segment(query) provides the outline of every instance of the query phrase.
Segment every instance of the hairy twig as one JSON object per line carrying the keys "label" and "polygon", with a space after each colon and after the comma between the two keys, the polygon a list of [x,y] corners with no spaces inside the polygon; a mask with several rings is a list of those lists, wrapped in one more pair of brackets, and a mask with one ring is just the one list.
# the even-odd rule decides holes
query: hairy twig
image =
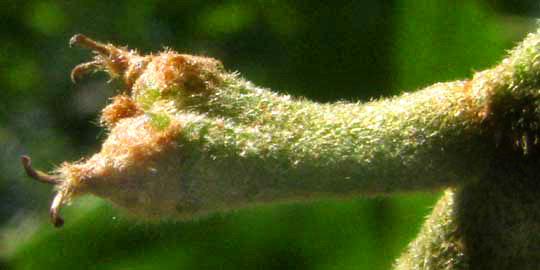
{"label": "hairy twig", "polygon": [[[56,225],[60,219],[57,211],[63,203],[80,194],[95,194],[145,217],[190,217],[213,211],[254,205],[262,202],[316,198],[322,195],[348,196],[450,188],[434,210],[417,239],[396,265],[396,269],[511,269],[527,269],[540,259],[529,247],[540,246],[539,230],[540,219],[533,215],[540,207],[536,202],[538,153],[540,120],[540,33],[530,35],[496,67],[476,74],[471,80],[435,84],[417,92],[366,103],[345,103],[323,104],[279,94],[253,85],[234,73],[226,72],[219,61],[205,57],[186,55],[167,50],[156,55],[141,56],[134,51],[96,42],[81,35],[75,35],[69,43],[93,50],[96,54],[95,60],[76,66],[72,73],[72,80],[89,71],[104,70],[113,78],[121,77],[126,84],[126,94],[119,95],[103,111],[101,124],[110,131],[99,152],[83,161],[62,164],[52,176],[33,170],[27,157],[22,158],[25,169],[35,179],[56,185],[59,189],[51,210]],[[510,253],[500,246],[512,248]]]}

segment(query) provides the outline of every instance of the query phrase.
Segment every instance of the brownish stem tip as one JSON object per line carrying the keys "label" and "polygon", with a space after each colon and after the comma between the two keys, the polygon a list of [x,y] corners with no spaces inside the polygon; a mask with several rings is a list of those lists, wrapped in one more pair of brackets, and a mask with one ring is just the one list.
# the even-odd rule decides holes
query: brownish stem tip
{"label": "brownish stem tip", "polygon": [[91,71],[99,69],[101,65],[101,61],[90,61],[92,62],[83,63],[76,66],[71,72],[70,77],[73,83],[76,83],[78,78],[87,73]]}
{"label": "brownish stem tip", "polygon": [[64,225],[64,221],[60,216],[59,217],[57,212],[53,213],[51,211],[51,216],[53,224],[56,228],[59,228],[63,226]]}
{"label": "brownish stem tip", "polygon": [[100,54],[105,56],[109,56],[110,52],[110,48],[108,46],[101,43],[95,41],[81,34],[76,34],[70,39],[69,43],[70,47],[76,45],[85,48],[90,49]]}
{"label": "brownish stem tip", "polygon": [[60,185],[62,181],[56,177],[45,173],[38,170],[33,169],[31,165],[31,161],[30,157],[26,156],[21,156],[21,161],[24,168],[28,176],[35,179],[36,180],[45,183],[55,185]]}
{"label": "brownish stem tip", "polygon": [[[31,165],[31,158],[27,156],[21,156],[21,161],[24,168],[28,176],[38,181],[49,184],[55,185],[59,185],[63,182],[59,178],[50,175],[37,170],[33,169]],[[64,224],[64,220],[60,217],[59,212],[60,208],[62,204],[64,195],[62,192],[58,192],[55,197],[51,206],[50,211],[50,215],[53,223],[55,227],[60,227]]]}
{"label": "brownish stem tip", "polygon": [[[69,43],[70,47],[76,45],[85,48],[89,49],[105,57],[109,57],[112,53],[110,46],[100,43],[89,38],[81,34],[76,34],[70,39]],[[71,80],[75,83],[78,78],[82,76],[82,75],[91,71],[101,69],[102,61],[97,60],[77,65],[72,71],[71,74]]]}
{"label": "brownish stem tip", "polygon": [[104,44],[93,40],[81,34],[75,34],[70,40],[69,44],[72,46],[76,45],[80,47],[89,49],[97,54],[94,60],[77,65],[71,72],[71,80],[75,83],[79,76],[92,71],[105,71],[111,75],[111,78],[125,73],[133,59],[139,60],[140,57],[133,51],[129,51],[125,48],[116,47],[110,44]]}
{"label": "brownish stem tip", "polygon": [[62,226],[64,223],[64,221],[60,216],[59,212],[64,198],[64,194],[62,192],[58,192],[55,197],[52,204],[49,212],[53,225],[58,228]]}

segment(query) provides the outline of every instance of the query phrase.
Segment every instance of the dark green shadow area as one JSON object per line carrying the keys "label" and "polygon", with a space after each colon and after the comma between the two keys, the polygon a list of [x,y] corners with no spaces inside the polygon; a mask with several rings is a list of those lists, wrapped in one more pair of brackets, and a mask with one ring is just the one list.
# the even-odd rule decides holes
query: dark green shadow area
{"label": "dark green shadow area", "polygon": [[[422,221],[421,217],[430,213],[428,208],[402,210],[420,204],[432,204],[437,199],[435,195],[419,194],[419,195],[388,199],[362,199],[339,201],[332,200],[309,203],[301,203],[244,209],[233,212],[216,214],[188,222],[172,221],[156,223],[143,223],[114,210],[109,204],[99,201],[86,213],[70,221],[71,216],[77,216],[71,210],[66,213],[66,227],[54,230],[50,224],[44,224],[31,240],[19,247],[11,262],[12,269],[166,269],[174,268],[199,269],[217,268],[222,269],[246,268],[251,269],[311,269],[326,265],[330,270],[348,263],[369,265],[371,269],[385,269],[404,246],[414,236]],[[376,263],[372,258],[380,258]]]}

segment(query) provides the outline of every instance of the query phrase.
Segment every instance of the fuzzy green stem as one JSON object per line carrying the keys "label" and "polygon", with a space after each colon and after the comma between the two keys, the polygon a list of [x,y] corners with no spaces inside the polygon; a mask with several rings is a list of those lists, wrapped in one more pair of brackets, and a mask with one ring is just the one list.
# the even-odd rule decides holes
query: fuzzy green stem
{"label": "fuzzy green stem", "polygon": [[[321,104],[280,95],[254,86],[241,80],[236,79],[213,94],[203,109],[210,117],[185,122],[181,133],[182,143],[187,162],[191,164],[190,157],[197,157],[203,169],[225,178],[234,171],[234,179],[243,179],[238,182],[253,188],[241,198],[255,197],[268,188],[277,194],[298,195],[317,193],[358,193],[367,194],[440,188],[483,175],[486,168],[486,155],[494,147],[494,140],[482,133],[481,120],[475,115],[485,106],[481,102],[473,101],[466,90],[467,82],[456,82],[436,85],[415,93],[407,94],[394,98],[366,103],[349,103]],[[193,167],[186,167],[184,171],[191,171]],[[240,190],[245,187],[231,186]],[[205,178],[204,182],[213,181]]]}
{"label": "fuzzy green stem", "polygon": [[[130,192],[136,194],[142,191],[148,199],[138,204],[136,199],[116,198],[115,186],[102,177],[103,172],[89,172],[84,177],[85,189],[139,212],[151,209],[161,216],[162,199],[176,200],[178,212],[204,212],[237,207],[265,201],[292,200],[323,195],[371,194],[438,189],[481,177],[487,169],[495,143],[494,139],[484,133],[479,113],[484,107],[483,98],[471,98],[468,82],[457,82],[434,85],[416,93],[404,94],[399,97],[366,103],[349,103],[321,104],[280,95],[260,88],[233,76],[229,76],[224,84],[204,99],[210,100],[201,106],[187,106],[202,97],[180,97],[189,112],[167,113],[167,98],[146,94],[151,88],[141,91],[136,100],[149,96],[153,99],[146,102],[145,114],[132,119],[137,122],[151,121],[155,133],[174,125],[174,146],[166,147],[167,154],[156,153],[152,157],[157,174],[143,177],[144,181],[161,184],[153,189],[140,186],[148,184],[141,181]],[[119,158],[101,154],[98,158],[104,158],[125,182],[132,182],[133,175],[120,173],[124,171],[142,171],[138,162],[110,161]],[[116,137],[105,142],[106,145],[123,141],[123,137],[139,132],[122,125],[111,131]],[[174,176],[159,174],[160,170],[174,171]],[[170,193],[162,190],[162,186],[174,187]],[[125,186],[120,185],[117,192],[125,194]],[[157,205],[149,207],[155,201]]]}
{"label": "fuzzy green stem", "polygon": [[540,191],[538,175],[540,132],[540,33],[530,35],[496,67],[476,74],[472,80],[436,84],[416,92],[370,102],[321,104],[280,94],[257,87],[233,74],[225,72],[217,60],[166,51],[156,56],[139,56],[134,52],[79,37],[73,43],[84,41],[84,46],[97,49],[99,54],[95,61],[77,66],[75,75],[90,69],[105,69],[113,76],[122,75],[131,96],[119,95],[103,112],[101,123],[111,131],[99,153],[82,162],[63,164],[53,176],[34,171],[26,158],[25,168],[36,180],[53,179],[60,188],[53,209],[57,215],[63,201],[77,195],[91,193],[108,199],[136,213],[153,217],[173,216],[188,217],[207,212],[253,205],[264,202],[315,198],[331,195],[373,194],[451,188],[441,200],[419,235],[396,265],[397,269],[534,269],[539,259],[540,236],[540,204],[536,198]]}

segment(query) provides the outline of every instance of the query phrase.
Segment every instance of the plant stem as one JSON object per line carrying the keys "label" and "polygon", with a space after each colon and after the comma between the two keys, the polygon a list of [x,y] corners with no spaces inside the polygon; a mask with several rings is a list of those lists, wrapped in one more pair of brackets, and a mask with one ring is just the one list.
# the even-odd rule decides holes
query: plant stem
{"label": "plant stem", "polygon": [[364,103],[346,103],[322,104],[280,94],[254,86],[236,74],[226,72],[219,61],[209,58],[179,54],[169,50],[156,55],[141,56],[133,51],[99,43],[80,35],[73,38],[71,43],[95,50],[96,59],[75,67],[72,78],[94,69],[107,71],[113,77],[122,77],[126,85],[125,94],[117,96],[103,111],[101,122],[110,132],[99,153],[85,160],[73,163],[64,163],[52,176],[33,170],[27,157],[23,159],[26,171],[35,179],[57,185],[59,190],[51,211],[58,222],[60,205],[74,196],[91,193],[105,198],[140,215],[151,217],[190,217],[214,211],[255,205],[260,203],[335,196],[339,197],[450,188],[436,207],[416,240],[396,265],[396,269],[529,269],[538,262],[540,218],[536,214],[540,209],[536,196],[540,190],[537,174],[540,155],[538,151],[540,138],[540,33],[531,34],[496,67],[476,74],[472,80],[435,84],[417,92]]}

